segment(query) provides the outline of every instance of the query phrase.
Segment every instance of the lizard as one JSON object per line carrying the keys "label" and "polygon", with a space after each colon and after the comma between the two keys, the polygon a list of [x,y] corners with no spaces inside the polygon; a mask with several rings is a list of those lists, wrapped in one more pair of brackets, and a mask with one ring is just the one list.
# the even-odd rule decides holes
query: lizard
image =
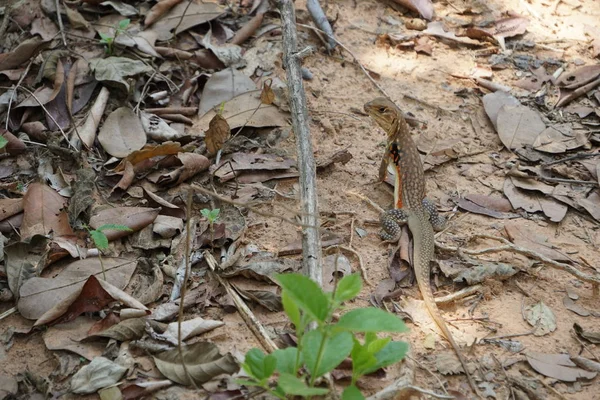
{"label": "lizard", "polygon": [[[386,241],[399,241],[401,226],[407,223],[413,238],[413,255],[415,272],[417,283],[429,313],[453,348],[458,357],[473,391],[480,396],[472,377],[466,365],[466,361],[442,317],[434,299],[430,281],[430,263],[434,257],[434,228],[442,228],[445,222],[437,213],[434,204],[425,197],[424,169],[417,149],[401,111],[393,102],[385,98],[377,98],[364,105],[364,110],[387,134],[387,142],[384,158],[385,169],[392,162],[395,177],[394,192],[394,208],[383,213],[381,217],[382,228],[381,237]],[[380,178],[384,167],[380,168]]]}

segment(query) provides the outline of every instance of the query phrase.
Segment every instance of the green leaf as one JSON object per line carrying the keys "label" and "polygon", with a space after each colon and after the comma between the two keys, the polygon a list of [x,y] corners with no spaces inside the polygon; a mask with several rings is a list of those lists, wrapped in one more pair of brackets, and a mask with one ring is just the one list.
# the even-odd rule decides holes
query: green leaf
{"label": "green leaf", "polygon": [[337,286],[335,293],[334,300],[340,303],[350,300],[358,295],[362,287],[362,282],[360,276],[357,274],[352,274],[344,277],[340,280]]}
{"label": "green leaf", "polygon": [[306,383],[293,375],[284,373],[279,376],[278,385],[287,395],[308,396],[323,395],[329,393],[328,389],[316,388],[312,388],[306,385]]}
{"label": "green leaf", "polygon": [[277,359],[271,355],[265,355],[260,349],[254,348],[246,353],[245,359],[242,365],[245,371],[252,377],[259,381],[266,381],[273,373],[275,370]]}
{"label": "green leaf", "polygon": [[113,39],[113,37],[107,34],[106,34],[99,32],[98,31],[100,38],[101,36],[102,41],[107,42]]}
{"label": "green leaf", "polygon": [[205,208],[201,210],[201,214],[206,218],[208,219],[210,214],[210,210]]}
{"label": "green leaf", "polygon": [[130,23],[130,19],[122,19],[124,20],[120,20],[118,24],[118,28],[121,30],[125,30],[129,25]]}
{"label": "green leaf", "polygon": [[[277,359],[276,370],[280,373],[287,373],[292,375],[296,375],[296,359],[299,353],[297,348],[293,347],[287,347],[289,348],[275,350],[271,355]],[[299,365],[302,365],[302,355],[300,355]]]}
{"label": "green leaf", "polygon": [[8,141],[4,136],[0,136],[0,149],[4,148],[8,143]]}
{"label": "green leaf", "polygon": [[369,352],[373,354],[375,354],[383,349],[391,340],[390,336],[385,338],[379,339],[378,339],[370,341],[365,343],[367,346]]}
{"label": "green leaf", "polygon": [[279,274],[275,275],[275,279],[295,302],[297,306],[319,322],[325,322],[329,314],[329,309],[330,301],[317,284],[306,276],[299,274],[292,273],[288,274]]}
{"label": "green leaf", "polygon": [[354,385],[349,385],[351,386],[346,387],[343,392],[342,395],[342,400],[364,400],[365,398],[358,388]]}
{"label": "green leaf", "polygon": [[[319,330],[312,330],[304,335],[302,339],[302,353],[304,357],[306,367],[313,378],[319,377],[332,370],[336,367],[349,355],[353,348],[353,337],[351,333],[345,331],[339,332],[331,337],[325,338]],[[321,353],[319,359],[319,351]]]}
{"label": "green leaf", "polygon": [[102,232],[108,230],[127,231],[132,231],[132,229],[124,225],[116,224],[105,224],[95,229],[98,231]]}
{"label": "green leaf", "polygon": [[377,370],[384,367],[391,365],[403,359],[408,351],[409,345],[407,342],[391,341],[393,342],[388,343],[385,347],[375,354],[377,361],[376,365],[366,369],[364,374],[368,374]]}
{"label": "green leaf", "polygon": [[284,310],[286,314],[290,320],[295,326],[297,331],[305,329],[301,325],[301,318],[300,311],[294,301],[290,296],[287,291],[283,291],[281,296],[282,298],[282,303]]}
{"label": "green leaf", "polygon": [[109,245],[108,239],[104,233],[100,231],[96,230],[92,230],[91,232],[90,230],[90,236],[92,240],[98,249],[102,249],[103,250],[108,248],[108,243]]}
{"label": "green leaf", "polygon": [[403,321],[396,316],[392,314],[377,308],[370,307],[352,310],[343,315],[334,327],[345,329],[354,332],[406,332],[408,330]]}
{"label": "green leaf", "polygon": [[215,221],[218,219],[220,211],[220,209],[214,209],[209,212],[209,219],[214,222]]}
{"label": "green leaf", "polygon": [[367,345],[363,345],[356,339],[354,339],[354,346],[351,353],[353,373],[353,376],[358,377],[365,374],[365,370],[366,371],[377,365],[377,359],[374,354],[370,353]]}

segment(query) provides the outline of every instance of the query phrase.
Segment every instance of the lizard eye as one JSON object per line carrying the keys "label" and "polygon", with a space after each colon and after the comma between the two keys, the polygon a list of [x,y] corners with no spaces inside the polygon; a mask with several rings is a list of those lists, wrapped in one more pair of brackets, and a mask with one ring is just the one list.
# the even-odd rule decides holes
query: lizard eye
{"label": "lizard eye", "polygon": [[385,113],[386,112],[386,108],[384,107],[380,107],[378,111],[381,113]]}

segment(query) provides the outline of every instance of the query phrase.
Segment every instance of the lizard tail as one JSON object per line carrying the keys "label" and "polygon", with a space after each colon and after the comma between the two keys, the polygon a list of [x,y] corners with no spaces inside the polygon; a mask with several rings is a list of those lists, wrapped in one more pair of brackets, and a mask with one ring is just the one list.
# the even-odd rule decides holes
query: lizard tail
{"label": "lizard tail", "polygon": [[[416,280],[426,306],[431,316],[453,348],[465,372],[470,386],[477,396],[482,398],[467,367],[466,361],[462,355],[459,347],[454,340],[435,302],[429,279],[430,267],[430,263],[434,255],[434,236],[431,224],[419,221],[420,229],[413,229],[410,225],[410,218],[409,221],[409,227],[413,236],[414,245],[413,249]],[[415,215],[420,218],[427,218],[424,216]]]}

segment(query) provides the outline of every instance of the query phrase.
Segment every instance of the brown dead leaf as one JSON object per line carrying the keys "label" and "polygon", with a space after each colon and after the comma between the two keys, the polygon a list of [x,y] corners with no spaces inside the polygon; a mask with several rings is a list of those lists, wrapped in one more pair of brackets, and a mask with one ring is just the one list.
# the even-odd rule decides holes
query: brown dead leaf
{"label": "brown dead leaf", "polygon": [[515,97],[503,91],[495,91],[497,92],[490,93],[483,96],[482,101],[487,115],[494,126],[497,130],[498,119],[498,115],[500,110],[503,106],[519,106],[520,104],[519,100]]}
{"label": "brown dead leaf", "polygon": [[548,238],[544,237],[533,229],[531,229],[518,222],[509,222],[505,224],[505,230],[509,238],[515,245],[532,250],[556,261],[570,261],[570,258],[559,251],[555,250],[555,246],[548,242]]}
{"label": "brown dead leaf", "polygon": [[23,198],[7,198],[3,199],[0,199],[0,221],[19,213],[23,210]]}
{"label": "brown dead leaf", "polygon": [[512,150],[528,145],[532,145],[538,136],[546,127],[538,112],[528,107],[522,105],[516,106],[505,106],[500,107],[497,118],[497,129],[500,139],[507,149]]}
{"label": "brown dead leaf", "polygon": [[600,221],[600,196],[595,190],[586,198],[578,200],[578,204],[591,214],[591,216],[598,221]]}
{"label": "brown dead leaf", "polygon": [[123,237],[140,230],[154,222],[161,208],[131,207],[116,207],[106,209],[95,213],[90,219],[89,226],[96,229],[105,224],[113,224],[127,226],[132,231],[112,230],[102,230],[109,240],[114,240]]}
{"label": "brown dead leaf", "polygon": [[563,298],[563,304],[565,308],[581,316],[586,317],[592,314],[590,312],[589,310],[577,303],[567,295],[566,294]]}
{"label": "brown dead leaf", "polygon": [[196,385],[200,385],[218,375],[226,373],[231,374],[238,371],[239,367],[233,356],[229,353],[224,356],[221,355],[216,345],[206,342],[198,342],[186,347],[183,351],[183,360],[187,369],[187,374],[183,368],[179,351],[175,349],[160,353],[153,356],[157,367],[161,373],[171,380],[180,384],[187,385],[192,385],[191,377]]}
{"label": "brown dead leaf", "polygon": [[162,389],[168,388],[174,384],[171,380],[161,380],[159,381],[152,381],[132,383],[125,383],[121,386],[119,388],[124,400],[135,400],[145,398],[151,398],[152,393]]}
{"label": "brown dead leaf", "polygon": [[[205,133],[205,141],[209,154],[215,154],[222,148],[224,143],[229,139],[230,135],[230,128],[228,123],[221,115],[217,113],[211,120],[209,124],[209,129]],[[261,102],[262,100],[262,93],[261,95]]]}
{"label": "brown dead leaf", "polygon": [[22,42],[11,52],[0,54],[0,71],[8,70],[16,68],[33,57],[38,53],[50,45],[50,41],[46,41],[41,39],[36,36],[30,39],[28,39]]}
{"label": "brown dead leaf", "polygon": [[[296,165],[295,159],[288,159],[272,154],[263,154],[245,153],[237,152],[228,157],[224,157],[220,164],[215,167],[215,176],[222,182],[233,179],[236,175],[240,178],[240,173],[252,171],[263,171],[288,170]],[[235,170],[235,175],[231,170]]]}
{"label": "brown dead leaf", "polygon": [[161,208],[161,214],[175,217],[185,219],[186,215],[185,210],[171,203],[144,187],[144,194],[152,204]]}
{"label": "brown dead leaf", "polygon": [[106,119],[98,135],[98,140],[106,152],[115,157],[123,158],[140,149],[146,144],[147,138],[139,117],[128,107],[121,107],[112,112]]}
{"label": "brown dead leaf", "polygon": [[433,51],[432,43],[430,38],[426,36],[422,36],[414,39],[414,48],[417,53],[423,53],[431,56]]}
{"label": "brown dead leaf", "polygon": [[467,196],[464,198],[459,198],[458,203],[459,207],[467,211],[478,214],[485,215],[495,218],[500,219],[517,218],[521,216],[519,214],[496,210],[495,206],[502,204],[501,208],[512,210],[512,208],[509,201],[503,198],[489,196],[489,202],[485,195],[470,195],[474,197],[472,199]]}
{"label": "brown dead leaf", "polygon": [[162,16],[172,8],[184,0],[159,0],[147,13],[145,17],[144,24],[147,28],[151,25]]}
{"label": "brown dead leaf", "polygon": [[81,342],[87,335],[88,330],[94,325],[96,321],[87,317],[81,316],[70,322],[55,325],[48,328],[43,335],[44,343],[49,350],[67,350],[75,353],[89,360],[101,356],[105,347],[105,343],[95,342]]}
{"label": "brown dead leaf", "polygon": [[[226,119],[231,129],[234,129],[242,126],[255,127],[288,126],[287,118],[287,114],[283,112],[277,107],[273,105],[266,105],[261,103],[259,91],[256,90],[238,95],[225,103],[221,116]],[[206,131],[209,127],[210,122],[217,113],[214,109],[210,109],[206,114],[197,121],[193,127],[197,130]]]}
{"label": "brown dead leaf", "polygon": [[[515,209],[522,208],[529,212],[533,212],[542,211],[552,222],[559,222],[563,220],[568,210],[568,206],[562,202],[548,196],[558,197],[554,193],[555,187],[545,183],[532,179],[510,177],[505,180],[504,187],[504,192],[507,197]],[[530,191],[538,191],[544,194],[533,193]]]}
{"label": "brown dead leaf", "polygon": [[600,332],[584,330],[579,324],[575,323],[574,322],[573,327],[578,336],[589,341],[594,344],[600,344]]}
{"label": "brown dead leaf", "polygon": [[564,73],[557,79],[555,84],[561,88],[573,90],[592,82],[597,79],[600,74],[600,65],[589,65],[578,68],[574,71],[568,73]]}
{"label": "brown dead leaf", "polygon": [[[53,306],[75,292],[79,292],[84,283],[90,275],[94,274],[99,276],[103,275],[100,260],[96,258],[88,258],[83,260],[78,260],[69,264],[59,273],[51,278],[34,277],[28,280],[21,286],[19,302],[17,304],[20,314],[27,319],[38,319]],[[122,289],[127,285],[137,265],[136,261],[122,258],[109,258],[103,256],[102,260],[106,274],[106,280],[112,284]]]}
{"label": "brown dead leaf", "polygon": [[93,275],[90,275],[81,288],[54,305],[37,320],[34,326],[38,326],[51,323],[53,324],[71,321],[81,314],[89,312],[97,312],[103,309],[112,302],[117,301],[131,308],[147,311],[146,307],[135,299],[118,288],[105,281],[97,278]]}
{"label": "brown dead leaf", "polygon": [[474,39],[480,39],[487,36],[496,38],[499,37],[504,38],[524,34],[529,23],[528,19],[521,17],[512,17],[508,18],[504,18],[496,21],[484,28],[476,27],[468,28],[466,31],[467,36]]}
{"label": "brown dead leaf", "polygon": [[548,127],[538,135],[532,145],[534,149],[549,153],[558,154],[584,146],[589,146],[589,142],[587,136],[587,131],[581,130],[575,131],[570,123],[559,124]]}
{"label": "brown dead leaf", "polygon": [[267,79],[263,84],[263,89],[261,93],[260,99],[262,104],[264,104],[269,105],[273,103],[275,99],[275,94],[272,89],[271,87],[272,83],[272,79]]}
{"label": "brown dead leaf", "polygon": [[148,30],[156,32],[158,41],[165,41],[171,39],[172,37],[193,27],[215,19],[225,12],[225,8],[214,2],[194,2],[183,2],[178,4],[172,8],[150,27]]}
{"label": "brown dead leaf", "polygon": [[240,71],[231,67],[219,71],[213,74],[207,81],[202,92],[200,103],[198,110],[198,116],[202,117],[208,112],[222,103],[226,102],[239,95],[248,92],[257,90],[256,84],[249,78]]}
{"label": "brown dead leaf", "polygon": [[181,150],[181,145],[177,142],[165,142],[159,145],[146,145],[141,149],[133,152],[123,159],[113,170],[115,172],[121,172],[125,170],[125,163],[130,162],[134,166],[143,161],[154,157],[178,154]]}
{"label": "brown dead leaf", "polygon": [[533,352],[527,352],[526,355],[527,360],[531,367],[542,375],[566,382],[575,382],[578,378],[592,379],[598,374],[595,372],[589,372],[577,367],[577,365],[571,361],[567,354],[549,354]]}
{"label": "brown dead leaf", "polygon": [[61,196],[48,186],[41,183],[34,183],[29,186],[28,190],[23,199],[24,217],[21,229],[21,235],[23,239],[31,237],[36,234],[43,235],[47,235],[52,232],[55,236],[64,236],[73,234],[65,208],[67,204],[66,199]]}

